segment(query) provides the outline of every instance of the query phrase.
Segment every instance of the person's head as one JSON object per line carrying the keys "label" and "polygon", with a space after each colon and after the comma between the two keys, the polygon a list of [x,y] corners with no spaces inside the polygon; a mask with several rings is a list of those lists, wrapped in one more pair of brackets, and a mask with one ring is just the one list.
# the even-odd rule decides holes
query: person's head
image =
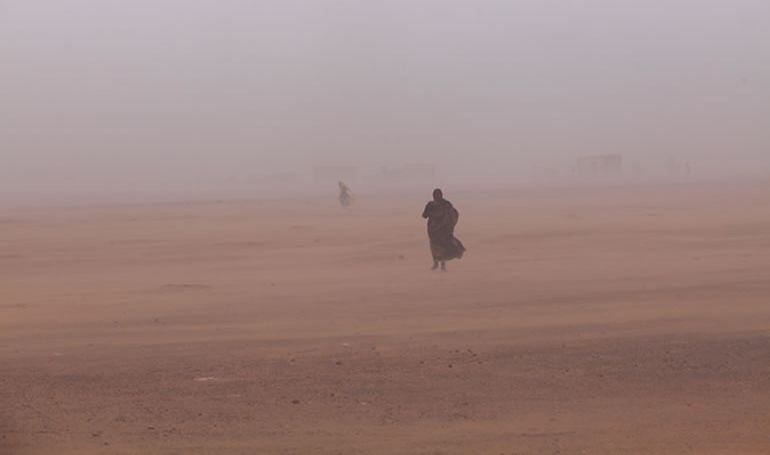
{"label": "person's head", "polygon": [[443,200],[443,193],[441,189],[435,189],[433,192],[433,200],[437,202]]}

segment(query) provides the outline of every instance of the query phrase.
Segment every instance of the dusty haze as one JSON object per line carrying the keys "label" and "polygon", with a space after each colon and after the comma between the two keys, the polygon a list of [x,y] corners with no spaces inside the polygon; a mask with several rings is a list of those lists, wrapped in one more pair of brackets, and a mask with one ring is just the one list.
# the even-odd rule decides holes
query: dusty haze
{"label": "dusty haze", "polygon": [[[770,454],[770,129],[770,2],[730,0],[313,1],[271,0],[0,0],[0,455],[22,455],[465,454],[762,455]],[[469,250],[435,272],[422,210],[434,187],[439,185],[461,214],[454,232]],[[352,186],[355,204],[344,209],[337,198],[338,178]]]}
{"label": "dusty haze", "polygon": [[382,167],[414,163],[440,163],[441,184],[528,180],[535,173],[562,176],[578,155],[621,152],[639,175],[658,175],[672,162],[691,161],[698,176],[762,174],[770,168],[769,148],[770,4],[763,0],[585,1],[336,1],[2,0],[0,4],[0,155],[2,201],[188,196],[308,189],[307,177],[315,165],[351,165],[361,170],[360,188]]}

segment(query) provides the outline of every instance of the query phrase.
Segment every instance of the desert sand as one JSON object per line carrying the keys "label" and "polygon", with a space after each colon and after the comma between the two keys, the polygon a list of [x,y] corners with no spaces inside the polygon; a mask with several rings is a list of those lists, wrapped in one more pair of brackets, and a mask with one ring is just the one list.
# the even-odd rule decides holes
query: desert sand
{"label": "desert sand", "polygon": [[326,199],[254,199],[151,204],[18,208],[0,213],[0,454],[770,454],[770,183],[691,185],[517,189],[481,192],[445,192],[462,213],[457,234],[469,249],[465,259],[449,263],[449,273],[432,272],[421,210],[430,194],[362,195],[352,211],[339,208],[333,187]]}

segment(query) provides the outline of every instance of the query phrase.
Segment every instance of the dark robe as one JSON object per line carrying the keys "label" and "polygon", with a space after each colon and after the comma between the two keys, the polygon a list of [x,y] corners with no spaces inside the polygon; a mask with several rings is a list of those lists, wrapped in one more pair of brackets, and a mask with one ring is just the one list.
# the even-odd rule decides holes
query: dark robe
{"label": "dark robe", "polygon": [[343,184],[340,184],[340,188],[339,201],[342,207],[348,207],[352,205],[353,199],[350,188]]}
{"label": "dark robe", "polygon": [[428,220],[428,233],[430,241],[431,250],[434,260],[439,261],[448,261],[454,259],[460,259],[466,250],[462,243],[454,236],[454,230],[459,218],[459,213],[452,205],[449,201],[443,199],[439,201],[432,201],[427,204],[422,216]]}

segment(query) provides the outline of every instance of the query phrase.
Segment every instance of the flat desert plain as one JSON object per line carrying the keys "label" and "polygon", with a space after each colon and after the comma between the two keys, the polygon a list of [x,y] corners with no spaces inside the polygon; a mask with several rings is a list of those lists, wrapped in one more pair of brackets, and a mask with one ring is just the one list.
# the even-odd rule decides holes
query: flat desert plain
{"label": "flat desert plain", "polygon": [[243,200],[123,205],[17,208],[0,214],[0,454],[770,454],[770,183],[691,185],[517,189],[481,192],[445,192],[462,213],[457,233],[469,249],[466,258],[449,263],[449,273],[431,272],[422,210],[431,189],[420,195],[362,196],[353,210],[340,209],[332,187],[328,198]]}

